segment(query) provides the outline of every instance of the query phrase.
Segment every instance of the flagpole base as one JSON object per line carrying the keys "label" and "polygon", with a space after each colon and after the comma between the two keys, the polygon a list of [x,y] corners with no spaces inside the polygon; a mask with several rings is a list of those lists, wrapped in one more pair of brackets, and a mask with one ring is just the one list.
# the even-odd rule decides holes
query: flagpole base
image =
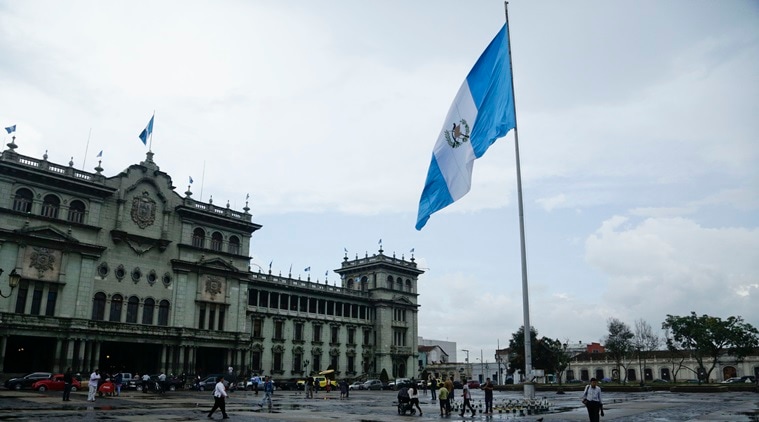
{"label": "flagpole base", "polygon": [[534,399],[535,397],[535,384],[532,382],[525,382],[523,384],[524,398],[527,399]]}

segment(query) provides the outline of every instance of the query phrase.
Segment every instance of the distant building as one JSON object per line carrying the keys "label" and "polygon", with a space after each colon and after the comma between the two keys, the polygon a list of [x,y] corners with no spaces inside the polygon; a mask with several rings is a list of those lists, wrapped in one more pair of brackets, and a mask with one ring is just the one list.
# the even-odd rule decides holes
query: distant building
{"label": "distant building", "polygon": [[[6,271],[0,278],[0,372],[61,371],[70,366],[77,372],[98,368],[107,372],[223,373],[230,365],[237,374],[256,372],[290,379],[333,367],[340,378],[378,375],[384,368],[391,377],[410,377],[416,373],[418,324],[417,283],[421,271],[413,259],[385,255],[381,247],[377,254],[349,259],[346,255],[336,272],[340,277],[339,283],[297,278],[250,270],[249,249],[252,235],[263,226],[253,222],[247,202],[242,211],[194,200],[189,186],[183,196],[176,192],[171,177],[160,170],[149,151],[145,160],[107,178],[99,162],[94,174],[73,168],[73,161],[66,166],[16,153],[15,137],[0,157],[0,268]],[[8,274],[14,271],[22,277],[17,287],[9,291]]]}
{"label": "distant building", "polygon": [[417,338],[418,345],[429,346],[439,346],[445,353],[448,357],[448,362],[457,362],[457,342],[429,339],[425,339],[421,336]]}

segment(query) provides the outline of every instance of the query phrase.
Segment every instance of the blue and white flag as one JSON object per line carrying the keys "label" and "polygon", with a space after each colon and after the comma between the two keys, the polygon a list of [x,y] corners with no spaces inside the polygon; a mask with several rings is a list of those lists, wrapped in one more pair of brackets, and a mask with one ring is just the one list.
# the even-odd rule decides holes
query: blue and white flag
{"label": "blue and white flag", "polygon": [[304,270],[304,272],[310,272],[311,268],[310,265],[308,268],[307,266]]}
{"label": "blue and white flag", "polygon": [[98,158],[102,157],[103,151],[102,149],[97,155],[97,159]]}
{"label": "blue and white flag", "polygon": [[432,158],[424,188],[420,199],[416,229],[421,231],[432,214],[451,204],[465,195],[470,190],[473,165],[474,160],[481,157],[497,139],[504,136],[512,129],[516,127],[516,117],[509,55],[507,25],[504,25],[479,58],[461,86],[447,115],[443,126],[433,150]]}
{"label": "blue and white flag", "polygon": [[192,184],[194,183],[192,182],[194,182],[192,177],[190,175],[189,177],[189,183]]}
{"label": "blue and white flag", "polygon": [[12,133],[16,131],[16,125],[11,125],[13,126],[6,127],[5,130],[6,130],[8,134]]}
{"label": "blue and white flag", "polygon": [[153,115],[145,129],[140,133],[139,137],[142,141],[144,145],[147,145],[147,141],[150,136],[152,135],[154,120],[154,115]]}

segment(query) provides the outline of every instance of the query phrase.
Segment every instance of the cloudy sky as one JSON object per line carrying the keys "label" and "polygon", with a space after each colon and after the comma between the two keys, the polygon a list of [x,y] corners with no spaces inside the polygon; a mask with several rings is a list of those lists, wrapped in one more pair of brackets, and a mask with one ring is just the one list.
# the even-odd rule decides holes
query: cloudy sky
{"label": "cloudy sky", "polygon": [[[426,272],[420,279],[420,336],[451,341],[492,363],[497,342],[504,346],[523,322],[519,238],[513,132],[497,142],[475,165],[472,189],[463,199],[433,216],[422,231],[415,231],[417,207],[436,137],[463,78],[505,20],[502,1],[420,1],[29,1],[0,1],[0,126],[17,125],[18,153],[66,164],[72,157],[76,167],[92,171],[99,150],[108,177],[145,158],[146,149],[137,137],[155,109],[154,161],[172,177],[178,192],[184,192],[192,176],[194,198],[242,209],[248,193],[254,221],[264,226],[252,240],[253,263],[286,274],[292,264],[296,276],[310,265],[313,277],[333,283],[346,247],[351,256],[377,253],[379,238],[387,254],[414,258]],[[543,335],[569,342],[600,341],[611,316],[633,325],[640,317],[658,329],[667,314],[739,315],[759,327],[759,3],[753,1],[583,2],[514,0],[509,8],[524,198],[531,323]]]}

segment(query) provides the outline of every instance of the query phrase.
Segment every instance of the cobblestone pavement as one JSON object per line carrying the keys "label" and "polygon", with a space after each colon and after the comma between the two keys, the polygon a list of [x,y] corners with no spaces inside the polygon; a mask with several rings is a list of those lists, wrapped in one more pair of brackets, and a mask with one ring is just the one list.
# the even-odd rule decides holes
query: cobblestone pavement
{"label": "cobblestone pavement", "polygon": [[[438,406],[427,397],[420,398],[423,415],[399,416],[394,401],[396,393],[389,391],[352,391],[349,399],[341,400],[337,392],[319,392],[314,400],[306,400],[300,392],[277,391],[274,396],[274,404],[271,411],[257,406],[263,394],[256,396],[251,392],[231,392],[226,408],[231,419],[251,421],[281,421],[304,422],[335,421],[378,422],[408,420],[483,421],[535,421],[542,417],[544,421],[588,421],[587,413],[579,400],[579,393],[538,395],[546,398],[552,404],[549,412],[536,415],[523,415],[496,411],[494,414],[459,417],[457,412],[447,417],[440,418]],[[74,392],[70,402],[62,402],[59,392],[14,391],[0,390],[0,421],[141,421],[181,421],[204,420],[213,402],[210,392],[178,391],[159,395],[131,391],[123,392],[121,397],[101,397],[93,403],[86,402],[86,392]],[[627,422],[674,421],[759,421],[759,394],[744,392],[710,393],[687,393],[648,392],[644,393],[604,393],[606,415],[602,420]],[[520,394],[495,392],[495,405],[522,399]],[[478,390],[473,390],[473,402],[477,408],[482,404],[483,394]],[[217,411],[213,418],[220,419],[222,415]]]}

